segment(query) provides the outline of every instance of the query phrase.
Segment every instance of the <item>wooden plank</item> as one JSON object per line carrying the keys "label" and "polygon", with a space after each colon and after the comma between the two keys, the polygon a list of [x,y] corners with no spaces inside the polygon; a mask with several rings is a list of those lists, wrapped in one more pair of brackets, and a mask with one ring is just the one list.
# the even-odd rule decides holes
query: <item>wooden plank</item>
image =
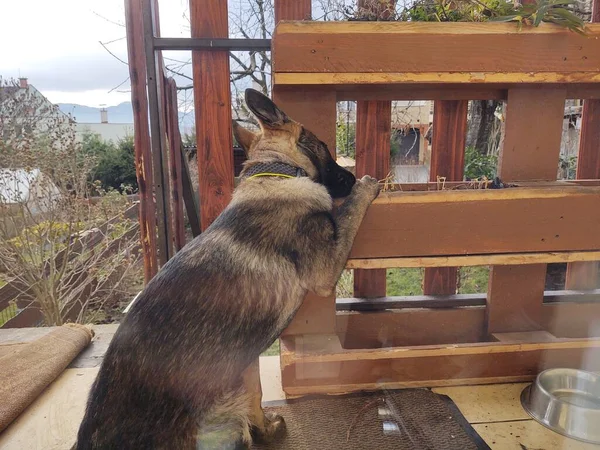
{"label": "wooden plank", "polygon": [[407,268],[425,268],[465,266],[513,265],[548,263],[567,263],[587,261],[597,261],[600,257],[600,251],[579,251],[575,252],[560,252],[526,253],[496,254],[483,255],[461,256],[417,257],[349,259],[345,268],[352,269]]}
{"label": "wooden plank", "polygon": [[[192,51],[194,97],[197,138],[197,158],[198,162],[201,226],[204,231],[229,203],[233,191],[234,183],[231,118],[231,101],[229,73],[229,51],[212,50]],[[190,3],[190,21],[192,37],[215,38],[228,38],[228,13],[227,2],[216,0],[196,0]]]}
{"label": "wooden plank", "polygon": [[[414,299],[411,306],[409,299],[400,303],[405,306],[399,310],[398,302],[389,302],[388,309],[370,312],[338,311],[336,318],[336,332],[343,347],[348,349],[383,348],[406,346],[471,343],[483,341],[485,334],[485,295],[474,294],[471,299],[459,300],[446,300],[449,306],[441,307],[444,297],[440,301]],[[587,338],[600,337],[600,327],[588,318],[600,315],[600,303],[582,296],[580,301],[568,302],[564,301],[568,296],[551,297],[552,292],[548,292],[547,302],[541,306],[539,330],[561,338]],[[473,306],[465,306],[471,302]]]}
{"label": "wooden plank", "polygon": [[600,339],[564,340],[535,343],[490,343],[437,346],[405,347],[367,350],[342,350],[335,336],[323,336],[303,337],[297,336],[282,339],[282,374],[283,390],[289,395],[301,395],[315,393],[338,393],[362,390],[416,386],[440,386],[525,381],[531,380],[542,370],[552,367],[570,367],[593,371],[600,370]]}
{"label": "wooden plank", "polygon": [[[375,312],[395,309],[410,308],[446,308],[486,306],[486,293],[474,293],[476,294],[431,295],[393,296],[367,299],[363,298],[336,298],[336,311],[342,311]],[[600,289],[589,291],[575,291],[571,290],[549,291],[544,291],[544,304],[600,303]]]}
{"label": "wooden plank", "polygon": [[[273,87],[273,99],[291,118],[301,123],[327,145],[331,153],[335,156],[336,132],[336,103],[335,94],[331,91],[319,89],[281,89],[277,86]],[[323,298],[309,293],[294,318],[282,335],[304,334],[311,333],[335,332],[335,296]]]}
{"label": "wooden plank", "polygon": [[171,222],[169,194],[168,157],[166,153],[166,129],[164,119],[164,97],[165,93],[163,87],[163,61],[160,53],[154,51],[152,38],[160,35],[158,15],[158,4],[156,0],[142,0],[143,31],[146,63],[146,74],[148,91],[150,132],[154,188],[153,193],[156,204],[157,242],[158,246],[157,253],[159,266],[164,265],[169,259],[172,253],[171,244]]}
{"label": "wooden plank", "polygon": [[543,328],[557,337],[572,338],[600,337],[600,326],[595,318],[600,316],[600,301],[593,302],[544,304],[542,308],[542,318]]}
{"label": "wooden plank", "polygon": [[[344,83],[338,77],[346,74],[307,74],[308,79],[306,84],[316,84],[311,81],[312,77],[324,77],[323,79],[315,80],[317,85],[325,85],[336,92],[338,101],[357,100],[492,100],[506,100],[509,88],[513,88],[517,84],[501,83],[491,83],[485,84],[472,82],[460,84],[454,83],[428,83],[424,84],[406,83],[394,83],[394,79],[386,79],[384,83],[372,84],[361,84],[359,78],[357,84],[350,84]],[[581,83],[559,84],[553,85],[565,89],[567,93],[567,98],[600,99],[600,84]],[[275,74],[275,79],[280,81],[280,77],[286,77],[290,74]],[[331,79],[335,78],[333,85]]]}
{"label": "wooden plank", "polygon": [[[505,126],[505,136],[499,159],[498,175],[505,181],[515,180],[534,179],[556,180],[566,93],[563,89],[522,89],[516,88],[509,90]],[[488,285],[487,333],[531,331],[539,330],[541,326],[542,303],[546,272],[546,264],[521,266],[498,266],[492,268]],[[555,232],[554,239],[560,239],[561,233]],[[545,219],[538,224],[544,224],[543,230],[547,231]],[[556,210],[559,217],[565,217],[560,210]],[[580,209],[579,214],[587,209]],[[549,237],[539,239],[553,239]]]}
{"label": "wooden plank", "polygon": [[126,0],[125,5],[125,13],[128,55],[134,127],[134,142],[136,173],[140,201],[139,208],[140,237],[144,268],[144,277],[146,284],[158,271],[156,232],[156,211],[152,191],[153,182],[152,163],[152,156],[150,152],[150,136],[147,111],[148,111],[148,101],[146,89],[146,66],[144,52],[142,6],[141,0]]}
{"label": "wooden plank", "polygon": [[494,333],[490,336],[500,342],[510,343],[525,342],[552,342],[558,340],[555,336],[550,333],[546,331],[534,331],[530,332],[504,333]]}
{"label": "wooden plank", "polygon": [[[380,180],[386,178],[390,172],[391,144],[391,101],[362,101],[357,103],[356,142],[356,157],[355,172],[358,179],[365,175],[370,175]],[[375,270],[354,270],[354,295],[358,297],[380,297],[386,295],[386,268]]]}
{"label": "wooden plank", "polygon": [[363,72],[355,73],[335,73],[277,72],[273,75],[276,84],[283,85],[378,85],[385,86],[401,84],[416,84],[431,85],[426,87],[433,88],[447,83],[458,84],[472,84],[479,90],[482,86],[502,84],[524,85],[543,84],[551,85],[568,83],[581,84],[596,84],[600,82],[600,74],[592,72],[570,72],[566,73],[556,72],[470,72],[463,71],[451,72],[384,72],[374,73]]}
{"label": "wooden plank", "polygon": [[73,447],[85,410],[89,391],[98,373],[97,367],[89,369],[67,369],[51,384],[42,393],[0,436],[0,448],[7,450],[30,449],[69,449]]}
{"label": "wooden plank", "polygon": [[187,159],[183,146],[180,146],[179,152],[181,161],[182,173],[182,193],[186,209],[188,219],[193,237],[200,235],[201,231],[200,217],[197,198],[192,182]]}
{"label": "wooden plank", "polygon": [[169,144],[169,160],[171,180],[171,194],[173,221],[173,245],[176,252],[183,248],[186,242],[184,216],[182,197],[183,193],[182,173],[181,142],[181,137],[179,129],[179,123],[177,93],[176,81],[172,78],[165,80],[166,90],[166,115],[167,129]]}
{"label": "wooden plank", "polygon": [[379,312],[366,313],[358,312],[338,312],[336,319],[336,332],[339,337],[342,347],[347,349],[368,348],[385,348],[405,346],[451,344],[479,342],[483,339],[483,329],[485,321],[485,307],[458,307],[456,308],[429,308],[407,309]]}
{"label": "wooden plank", "polygon": [[[549,429],[532,419],[528,420],[502,421],[494,421],[490,423],[474,423],[473,427],[479,436],[492,446],[495,449],[513,449],[517,450],[532,449],[555,450],[597,450],[597,445],[575,440],[571,438],[561,435]],[[515,404],[524,412],[519,401]]]}
{"label": "wooden plank", "polygon": [[[522,180],[556,180],[566,93],[563,89],[542,88],[538,89],[516,88],[509,90],[506,117],[505,140],[499,159],[498,174],[503,181]],[[524,121],[523,117],[528,118],[535,117],[535,121]]]}
{"label": "wooden plank", "polygon": [[274,4],[275,18],[275,24],[278,24],[282,20],[311,20],[311,0],[275,0]]}
{"label": "wooden plank", "polygon": [[[350,255],[352,259],[479,255],[492,254],[600,250],[600,236],[596,231],[597,227],[589,224],[600,224],[600,188],[570,186],[562,188],[517,188],[476,191],[471,190],[383,193],[372,203],[360,227]],[[586,211],[586,221],[581,221],[581,211]]]}
{"label": "wooden plank", "polygon": [[[436,393],[449,396],[469,422],[474,424],[500,421],[519,420],[527,420],[532,419],[520,404],[520,395],[527,386],[526,382],[505,384],[436,388],[431,391]],[[519,448],[517,447],[500,447],[504,448]],[[533,444],[530,448],[537,448]]]}
{"label": "wooden plank", "polygon": [[[273,49],[277,73],[336,73],[407,74],[405,79],[421,82],[450,81],[467,74],[468,78],[460,81],[508,82],[513,74],[520,74],[525,79],[541,81],[535,73],[548,73],[547,82],[588,81],[600,82],[600,41],[594,38],[600,36],[600,25],[589,25],[590,38],[585,38],[560,27],[544,24],[539,27],[526,27],[519,31],[513,23],[488,23],[348,22],[342,23],[326,22],[282,22],[277,26],[273,41]],[[399,48],[419,48],[419,58],[408,58],[398,52]],[[413,74],[427,74],[427,78],[415,78]],[[440,74],[457,74],[440,80]],[[281,79],[276,78],[276,83],[282,83]]]}
{"label": "wooden plank", "polygon": [[[432,148],[430,168],[430,181],[435,182],[439,176],[448,181],[462,181],[464,173],[464,159],[466,139],[468,100],[457,100],[445,101],[441,100],[434,103]],[[429,268],[424,271],[423,290],[425,295],[448,295],[456,293],[458,269],[454,267],[444,267],[442,268]]]}

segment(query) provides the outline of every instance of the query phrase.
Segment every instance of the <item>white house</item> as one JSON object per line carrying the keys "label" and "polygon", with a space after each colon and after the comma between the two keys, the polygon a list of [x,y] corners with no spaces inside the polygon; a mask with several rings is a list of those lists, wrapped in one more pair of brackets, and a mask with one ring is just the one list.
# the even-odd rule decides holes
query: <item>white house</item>
{"label": "white house", "polygon": [[24,169],[0,169],[0,207],[2,207],[4,214],[13,214],[18,213],[19,208],[26,207],[30,215],[35,216],[41,213],[49,211],[60,197],[61,193],[59,189],[50,178],[37,169],[28,170]]}
{"label": "white house", "polygon": [[100,110],[101,123],[81,123],[77,122],[75,126],[76,132],[78,139],[82,139],[84,134],[89,133],[98,134],[102,140],[116,143],[123,139],[134,136],[134,123],[110,123],[107,110],[104,108]]}

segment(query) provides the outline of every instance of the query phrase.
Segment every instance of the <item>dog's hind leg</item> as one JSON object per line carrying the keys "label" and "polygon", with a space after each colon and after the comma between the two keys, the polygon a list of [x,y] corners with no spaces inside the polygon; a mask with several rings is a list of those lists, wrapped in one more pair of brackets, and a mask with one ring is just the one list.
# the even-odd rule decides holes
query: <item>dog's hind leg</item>
{"label": "dog's hind leg", "polygon": [[286,425],[283,417],[272,413],[265,414],[262,408],[262,390],[260,380],[259,361],[257,358],[246,370],[243,377],[245,389],[249,397],[250,408],[248,417],[250,424],[253,437],[256,441],[263,442],[270,442],[280,437],[285,433]]}
{"label": "dog's hind leg", "polygon": [[250,403],[249,396],[246,392],[244,386],[240,385],[239,388],[226,394],[215,403],[208,413],[204,415],[199,419],[200,423],[200,429],[197,441],[196,450],[215,450],[219,449],[230,450],[236,450],[249,448],[252,442],[249,423],[249,407]]}

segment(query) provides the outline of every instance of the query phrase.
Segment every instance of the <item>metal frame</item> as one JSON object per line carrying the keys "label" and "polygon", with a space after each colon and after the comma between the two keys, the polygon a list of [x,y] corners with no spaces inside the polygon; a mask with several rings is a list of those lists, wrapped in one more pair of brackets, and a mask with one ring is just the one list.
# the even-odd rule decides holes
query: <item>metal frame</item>
{"label": "metal frame", "polygon": [[244,51],[271,51],[271,39],[254,39],[222,38],[160,38],[154,37],[153,44],[155,50],[208,50],[213,49],[217,50]]}

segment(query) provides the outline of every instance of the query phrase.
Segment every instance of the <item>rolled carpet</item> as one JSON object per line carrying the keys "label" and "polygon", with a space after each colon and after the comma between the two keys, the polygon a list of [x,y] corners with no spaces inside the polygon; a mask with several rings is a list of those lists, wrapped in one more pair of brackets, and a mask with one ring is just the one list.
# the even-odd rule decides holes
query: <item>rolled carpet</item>
{"label": "rolled carpet", "polygon": [[59,376],[79,353],[90,343],[94,333],[89,327],[76,324],[67,324],[57,328],[46,335],[34,341],[24,344],[6,346],[8,351],[0,353],[0,426],[0,433],[14,420],[41,394],[43,390]]}

